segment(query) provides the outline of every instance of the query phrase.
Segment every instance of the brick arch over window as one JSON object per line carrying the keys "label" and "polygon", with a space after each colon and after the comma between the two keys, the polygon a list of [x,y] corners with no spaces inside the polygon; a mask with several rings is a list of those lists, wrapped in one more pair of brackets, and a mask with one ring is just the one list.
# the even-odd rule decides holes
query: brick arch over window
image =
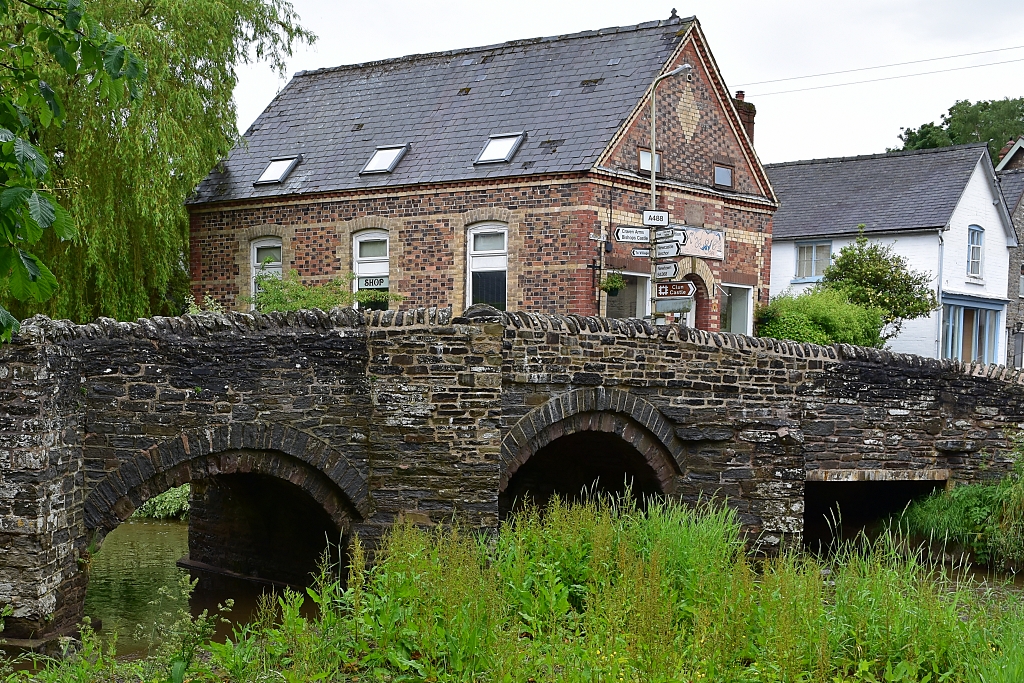
{"label": "brick arch over window", "polygon": [[560,437],[586,431],[616,434],[636,449],[654,471],[663,493],[675,493],[676,479],[683,469],[683,444],[675,437],[673,427],[654,406],[638,396],[616,389],[593,388],[573,390],[557,396],[523,416],[508,432],[502,442],[499,492],[504,492],[516,471],[541,449]]}
{"label": "brick arch over window", "polygon": [[343,454],[317,438],[288,426],[259,423],[252,423],[188,430],[141,453],[110,473],[90,491],[84,503],[85,525],[91,536],[102,538],[126,519],[148,499],[171,488],[191,481],[221,474],[252,473],[270,475],[296,485],[318,502],[343,531],[353,521],[367,518],[373,510],[366,481]]}
{"label": "brick arch over window", "polygon": [[715,284],[714,274],[703,259],[692,257],[688,259],[682,259],[679,265],[680,271],[678,275],[679,279],[690,279],[699,285],[703,284],[704,290],[703,294],[709,299],[713,299],[714,288]]}
{"label": "brick arch over window", "polygon": [[[294,227],[275,224],[264,224],[242,228],[236,232],[237,244],[237,250],[235,256],[236,270],[236,289],[238,293],[235,305],[239,310],[249,310],[248,306],[242,304],[242,300],[251,296],[252,262],[251,243],[261,238],[276,237],[281,239],[282,249],[282,272],[287,273],[294,258],[294,249],[292,243]],[[192,292],[200,302],[204,293]]]}
{"label": "brick arch over window", "polygon": [[455,290],[451,293],[454,310],[464,310],[470,306],[466,300],[468,271],[467,245],[470,229],[484,223],[503,223],[507,229],[507,252],[508,256],[507,283],[507,304],[510,309],[519,308],[523,299],[521,263],[520,255],[524,253],[524,239],[521,228],[522,214],[500,206],[475,208],[452,217],[453,239],[452,249],[453,269],[453,278],[457,284]]}

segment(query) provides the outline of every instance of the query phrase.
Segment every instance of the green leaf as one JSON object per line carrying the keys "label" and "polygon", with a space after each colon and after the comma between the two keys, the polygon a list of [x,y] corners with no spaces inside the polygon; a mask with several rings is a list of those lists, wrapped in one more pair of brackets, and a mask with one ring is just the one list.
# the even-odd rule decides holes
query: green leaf
{"label": "green leaf", "polygon": [[15,157],[19,164],[28,172],[37,178],[44,176],[48,170],[48,166],[44,157],[33,145],[22,138],[16,138],[14,141],[14,151]]}
{"label": "green leaf", "polygon": [[19,300],[41,302],[50,298],[56,289],[57,283],[55,276],[36,256],[18,248],[18,257],[14,262],[9,281],[11,294]]}
{"label": "green leaf", "polygon": [[14,134],[9,130],[5,128],[0,128],[0,143],[3,143],[13,141],[15,138]]}
{"label": "green leaf", "polygon": [[126,57],[125,53],[126,51],[124,45],[115,45],[104,51],[104,56],[103,61],[105,70],[112,76],[116,78],[121,76]]}
{"label": "green leaf", "polygon": [[12,187],[3,191],[0,195],[0,210],[7,211],[17,204],[24,202],[27,197],[33,193],[30,189],[23,187]]}
{"label": "green leaf", "polygon": [[64,42],[57,35],[51,35],[48,41],[47,47],[50,52],[65,71],[70,74],[76,74],[78,66],[75,60],[69,52]]}
{"label": "green leaf", "polygon": [[59,204],[54,204],[55,217],[52,226],[60,240],[74,240],[78,235],[77,227],[73,218],[70,213]]}
{"label": "green leaf", "polygon": [[41,95],[49,108],[52,112],[55,118],[59,119],[63,118],[63,107],[57,94],[45,81],[40,80],[38,83],[38,88]]}
{"label": "green leaf", "polygon": [[71,30],[76,30],[81,22],[83,15],[82,0],[68,0],[67,5],[67,12],[65,18],[65,26]]}
{"label": "green leaf", "polygon": [[[7,342],[11,340],[13,334],[20,331],[20,323],[7,309],[0,305],[0,340]],[[4,1],[0,0],[0,4]]]}
{"label": "green leaf", "polygon": [[49,199],[37,192],[32,192],[27,201],[30,217],[41,227],[45,229],[53,224],[55,217],[55,210]]}

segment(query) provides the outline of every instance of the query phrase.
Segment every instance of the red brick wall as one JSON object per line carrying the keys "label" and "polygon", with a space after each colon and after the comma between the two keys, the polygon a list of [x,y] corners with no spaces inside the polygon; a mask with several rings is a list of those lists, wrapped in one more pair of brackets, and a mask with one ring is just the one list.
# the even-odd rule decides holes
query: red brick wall
{"label": "red brick wall", "polygon": [[[407,297],[402,306],[452,305],[458,310],[465,306],[466,228],[486,218],[509,225],[508,308],[593,315],[601,313],[597,287],[601,274],[588,267],[592,263],[618,269],[649,273],[649,260],[630,258],[631,244],[612,242],[612,252],[604,253],[602,242],[590,236],[611,235],[617,225],[639,225],[639,213],[650,201],[642,182],[620,182],[596,175],[576,178],[518,179],[435,188],[413,188],[388,194],[352,194],[301,200],[265,200],[259,203],[192,209],[191,238],[193,292],[196,297],[213,296],[229,308],[244,308],[238,297],[248,292],[248,242],[267,233],[283,236],[285,270],[297,270],[306,281],[319,282],[351,270],[351,232],[365,227],[387,228],[391,235],[391,290]],[[699,214],[708,226],[727,230],[726,260],[706,262],[719,282],[723,272],[736,272],[767,284],[766,252],[759,249],[768,214],[736,202],[669,189],[667,202],[675,221],[695,223]],[[710,313],[703,321],[704,329],[717,329],[717,313]]]}
{"label": "red brick wall", "polygon": [[[707,56],[693,40],[687,42],[673,67],[686,62],[694,66],[692,82],[681,76],[670,77],[657,86],[657,136],[658,152],[663,156],[659,176],[666,179],[711,186],[714,180],[713,165],[717,162],[733,166],[733,188],[739,192],[758,195],[764,194],[763,186],[747,159],[740,139],[743,123],[732,113],[729,94],[722,92],[705,66]],[[623,133],[603,163],[607,168],[638,171],[638,149],[650,147],[650,98],[645,98],[637,116]]]}

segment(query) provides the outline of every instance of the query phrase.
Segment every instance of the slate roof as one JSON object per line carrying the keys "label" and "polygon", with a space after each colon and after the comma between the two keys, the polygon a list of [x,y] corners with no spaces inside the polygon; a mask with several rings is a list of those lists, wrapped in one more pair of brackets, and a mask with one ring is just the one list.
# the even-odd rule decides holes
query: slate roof
{"label": "slate roof", "polygon": [[838,235],[856,233],[858,224],[865,224],[865,233],[911,230],[942,227],[947,223],[981,157],[986,153],[987,144],[981,143],[944,148],[773,164],[764,166],[781,205],[773,219],[773,239],[784,239]]}
{"label": "slate roof", "polygon": [[[673,19],[572,34],[297,73],[251,127],[227,159],[200,183],[189,204],[353,189],[589,170],[673,53],[693,19]],[[473,165],[490,135],[526,131],[527,138],[510,163]],[[409,143],[412,147],[391,174],[358,175],[377,146]],[[252,186],[273,157],[302,153],[303,159],[282,184]]]}
{"label": "slate roof", "polygon": [[1013,213],[1018,207],[1024,194],[1024,169],[1015,169],[1017,170],[1001,171],[996,173],[1004,199],[1010,212]]}

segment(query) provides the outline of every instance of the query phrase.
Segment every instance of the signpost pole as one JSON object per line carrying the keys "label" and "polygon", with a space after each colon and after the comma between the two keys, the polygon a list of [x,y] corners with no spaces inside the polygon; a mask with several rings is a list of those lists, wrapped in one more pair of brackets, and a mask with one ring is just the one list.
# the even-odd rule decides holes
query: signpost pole
{"label": "signpost pole", "polygon": [[[688,79],[693,68],[690,64],[684,64],[668,72],[657,77],[654,81],[651,88],[651,138],[650,161],[651,185],[651,210],[657,210],[656,179],[657,166],[656,137],[656,87],[662,80],[686,72]],[[651,229],[650,246],[651,250],[650,257],[650,298],[651,320],[653,324],[655,318],[655,306],[656,294],[655,280],[656,272],[656,253],[655,230]]]}

